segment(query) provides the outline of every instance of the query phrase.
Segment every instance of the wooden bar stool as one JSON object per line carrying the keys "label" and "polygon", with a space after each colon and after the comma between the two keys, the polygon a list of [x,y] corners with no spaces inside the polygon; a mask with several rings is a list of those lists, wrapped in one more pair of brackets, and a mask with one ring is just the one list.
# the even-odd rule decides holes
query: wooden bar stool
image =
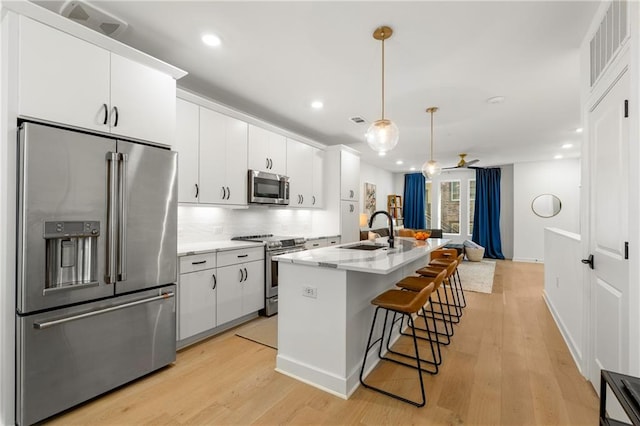
{"label": "wooden bar stool", "polygon": [[[456,292],[458,295],[458,300],[462,308],[466,307],[466,300],[463,289],[459,271],[459,266],[463,262],[464,258],[464,253],[457,256],[457,263],[454,276],[453,277],[453,284],[456,288]],[[453,261],[453,258],[448,257],[444,258],[437,258],[433,260],[429,263],[429,266],[444,267],[448,266],[449,263]]]}
{"label": "wooden bar stool", "polygon": [[[456,293],[452,285],[453,280],[452,277],[454,275],[457,264],[457,259],[445,267],[429,266],[420,269],[415,272],[424,277],[436,277],[442,270],[446,270],[445,285],[441,287],[444,289],[445,301],[443,304],[447,307],[447,313],[442,315],[448,315],[452,323],[459,323],[462,312],[461,306],[456,297]],[[447,283],[451,294],[452,299],[450,303],[447,289]],[[451,308],[454,308],[452,313]]]}
{"label": "wooden bar stool", "polygon": [[[435,278],[422,276],[416,277],[413,276],[404,278],[399,282],[396,285],[404,290],[419,292],[427,285],[433,281],[434,289],[429,300],[429,316],[424,308],[420,316],[424,316],[425,322],[429,319],[433,320],[436,339],[438,346],[438,353],[440,356],[440,345],[450,345],[450,338],[453,334],[453,323],[449,317],[444,311],[445,304],[441,301],[439,290],[446,276],[446,270],[442,270]],[[441,320],[444,325],[444,333],[439,331],[438,332],[436,320]],[[433,311],[436,305],[439,306],[440,312]],[[434,314],[438,314],[441,318],[436,318]],[[434,293],[438,300],[433,300]],[[422,331],[429,331],[423,329],[417,328]],[[441,340],[438,336],[442,336]]]}
{"label": "wooden bar stool", "polygon": [[[434,287],[433,285],[428,285],[422,289],[419,293],[409,292],[395,289],[389,290],[381,294],[370,302],[376,307],[366,348],[363,359],[360,375],[360,382],[365,387],[394,398],[407,403],[420,407],[424,406],[426,402],[426,398],[422,374],[423,370],[421,363],[416,335],[416,330],[412,316],[418,313],[422,309],[432,292]],[[378,354],[378,359],[392,362],[412,368],[417,370],[420,386],[422,401],[414,401],[397,394],[392,393],[383,389],[365,383],[363,376],[369,351],[378,343],[380,344]],[[388,319],[389,312],[397,313],[403,316],[407,316],[412,332],[414,351],[415,349],[415,357],[409,357],[416,361],[416,365],[411,364],[387,357],[382,355],[383,342],[385,335]],[[385,312],[383,327],[381,337],[377,339],[372,343],[373,334],[379,310],[384,308]],[[431,345],[432,354],[436,355],[432,344]]]}

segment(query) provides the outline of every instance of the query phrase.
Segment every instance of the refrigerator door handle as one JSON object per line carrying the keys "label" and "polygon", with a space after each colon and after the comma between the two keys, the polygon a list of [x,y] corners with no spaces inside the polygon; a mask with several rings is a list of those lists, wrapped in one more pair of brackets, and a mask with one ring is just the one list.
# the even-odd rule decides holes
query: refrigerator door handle
{"label": "refrigerator door handle", "polygon": [[108,179],[107,202],[108,206],[107,219],[107,256],[105,278],[106,284],[114,284],[116,280],[116,265],[117,249],[116,242],[117,236],[115,222],[118,214],[117,209],[116,195],[117,175],[117,162],[118,154],[114,152],[108,152],[106,158],[108,167],[107,172]]}
{"label": "refrigerator door handle", "polygon": [[127,281],[127,254],[126,250],[127,244],[127,220],[128,204],[127,181],[128,154],[120,153],[119,170],[119,200],[118,235],[119,239],[118,256],[118,281]]}
{"label": "refrigerator door handle", "polygon": [[98,315],[123,309],[147,303],[163,299],[167,299],[175,296],[174,292],[169,292],[156,296],[123,304],[88,312],[81,314],[62,318],[55,320],[44,322],[35,322],[32,326],[36,329],[46,329],[61,324],[81,319]]}

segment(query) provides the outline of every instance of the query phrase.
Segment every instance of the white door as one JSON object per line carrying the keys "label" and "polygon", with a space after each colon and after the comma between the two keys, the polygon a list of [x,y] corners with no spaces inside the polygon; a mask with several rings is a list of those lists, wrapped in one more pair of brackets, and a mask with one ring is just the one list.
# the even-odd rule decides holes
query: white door
{"label": "white door", "polygon": [[342,243],[359,242],[359,214],[358,209],[359,203],[350,201],[341,201],[341,239]]}
{"label": "white door", "polygon": [[242,264],[227,266],[218,268],[217,309],[217,324],[221,325],[238,318],[242,316],[242,298],[243,290],[242,286],[245,276]]}
{"label": "white door", "polygon": [[19,51],[19,114],[27,116],[104,132],[108,131],[109,89],[109,73],[110,53],[94,45],[25,17],[21,15],[20,20]]}
{"label": "white door", "polygon": [[265,302],[264,261],[258,261],[250,262],[240,265],[244,268],[245,274],[245,279],[243,283],[243,294],[242,307],[243,315],[259,311],[265,307]]}
{"label": "white door", "polygon": [[198,203],[199,191],[198,173],[199,141],[199,109],[198,105],[183,100],[178,98],[176,101],[176,142],[173,148],[178,152],[178,202]]}
{"label": "white door", "polygon": [[164,144],[170,146],[174,144],[175,134],[176,90],[176,81],[170,76],[147,66],[112,53],[111,58],[111,133],[127,136]]}
{"label": "white door", "polygon": [[596,390],[599,390],[600,369],[628,372],[629,343],[628,338],[628,262],[625,258],[625,243],[628,239],[628,179],[629,119],[625,117],[625,101],[630,93],[629,72],[625,72],[601,101],[592,108],[588,116],[589,130],[590,220],[590,252],[594,257],[594,268],[591,274],[590,332],[591,352],[589,367],[589,377]]}
{"label": "white door", "polygon": [[225,139],[226,117],[214,111],[200,107],[200,126],[199,176],[200,188],[199,201],[202,203],[225,203],[227,196],[226,183],[226,152],[227,148]]}
{"label": "white door", "polygon": [[356,155],[349,152],[341,151],[341,199],[357,201],[359,197],[360,167],[360,158]]}
{"label": "white door", "polygon": [[270,171],[271,162],[269,160],[269,131],[253,125],[249,125],[248,136],[248,168],[253,170]]}
{"label": "white door", "polygon": [[213,328],[217,325],[216,318],[216,296],[217,278],[215,269],[209,269],[205,270],[180,275],[179,290],[179,310],[180,314],[179,329],[179,339],[182,340],[202,332]]}
{"label": "white door", "polygon": [[225,184],[227,192],[226,203],[237,205],[246,205],[248,200],[247,193],[247,182],[248,178],[247,169],[247,142],[248,124],[240,120],[226,116],[225,136],[226,148],[225,166],[226,170],[225,180]]}

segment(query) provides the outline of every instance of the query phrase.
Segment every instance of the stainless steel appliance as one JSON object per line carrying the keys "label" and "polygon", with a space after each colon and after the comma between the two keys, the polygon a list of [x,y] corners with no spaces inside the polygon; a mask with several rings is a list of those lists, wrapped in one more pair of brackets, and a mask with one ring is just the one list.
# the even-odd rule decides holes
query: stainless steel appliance
{"label": "stainless steel appliance", "polygon": [[262,235],[243,236],[231,238],[235,240],[261,242],[265,243],[265,309],[262,313],[267,316],[271,316],[278,313],[278,262],[272,259],[276,256],[305,250],[304,246],[305,242],[305,238],[275,236],[271,234],[266,234]]}
{"label": "stainless steel appliance", "polygon": [[289,178],[285,176],[256,170],[248,170],[248,202],[256,204],[264,204],[289,205]]}
{"label": "stainless steel appliance", "polygon": [[32,424],[173,362],[176,356],[175,301],[175,283],[177,276],[177,155],[170,150],[122,140],[82,133],[32,122],[23,122],[19,128],[17,265],[16,342],[16,419],[19,424]]}

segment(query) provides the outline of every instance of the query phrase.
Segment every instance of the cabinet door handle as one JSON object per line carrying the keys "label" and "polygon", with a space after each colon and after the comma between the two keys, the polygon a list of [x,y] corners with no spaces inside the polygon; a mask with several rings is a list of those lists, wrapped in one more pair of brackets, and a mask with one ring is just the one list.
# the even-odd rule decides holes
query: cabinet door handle
{"label": "cabinet door handle", "polygon": [[353,198],[354,196],[354,191],[352,190],[350,190],[350,198]]}
{"label": "cabinet door handle", "polygon": [[117,106],[114,106],[113,109],[113,111],[115,115],[115,119],[114,126],[112,127],[117,127],[119,119],[119,114]]}
{"label": "cabinet door handle", "polygon": [[270,163],[269,168],[269,169],[273,169],[273,160],[271,159],[269,159],[269,165]]}
{"label": "cabinet door handle", "polygon": [[269,159],[267,158],[265,158],[266,165],[266,169],[269,169]]}
{"label": "cabinet door handle", "polygon": [[242,268],[239,269],[240,273],[240,279],[239,283],[240,282],[244,281],[244,273]]}
{"label": "cabinet door handle", "polygon": [[230,197],[230,189],[227,185],[226,190],[227,188],[227,199],[226,197],[227,201]]}
{"label": "cabinet door handle", "polygon": [[224,186],[222,186],[221,189],[221,199],[225,199],[226,197],[226,191]]}
{"label": "cabinet door handle", "polygon": [[245,254],[241,255],[237,255],[237,258],[243,258],[248,257],[248,254]]}
{"label": "cabinet door handle", "polygon": [[217,286],[217,279],[215,274],[212,274],[213,280],[214,280],[214,284],[212,290],[215,290]]}
{"label": "cabinet door handle", "polygon": [[350,206],[350,212],[354,212],[354,207],[351,203]]}
{"label": "cabinet door handle", "polygon": [[206,260],[204,260],[202,261],[192,262],[192,265],[196,265],[205,264],[206,262]]}
{"label": "cabinet door handle", "polygon": [[103,125],[107,125],[108,121],[108,107],[106,103],[103,104],[104,112],[104,116]]}
{"label": "cabinet door handle", "polygon": [[305,203],[304,202],[304,197],[305,196],[301,195],[301,204]]}
{"label": "cabinet door handle", "polygon": [[195,198],[198,198],[199,194],[199,187],[197,183],[195,185],[196,192],[195,194]]}
{"label": "cabinet door handle", "polygon": [[245,277],[245,282],[248,278],[248,272],[246,268],[242,268],[244,269]]}
{"label": "cabinet door handle", "polygon": [[316,197],[314,196],[312,196],[312,205],[315,205],[316,203]]}

